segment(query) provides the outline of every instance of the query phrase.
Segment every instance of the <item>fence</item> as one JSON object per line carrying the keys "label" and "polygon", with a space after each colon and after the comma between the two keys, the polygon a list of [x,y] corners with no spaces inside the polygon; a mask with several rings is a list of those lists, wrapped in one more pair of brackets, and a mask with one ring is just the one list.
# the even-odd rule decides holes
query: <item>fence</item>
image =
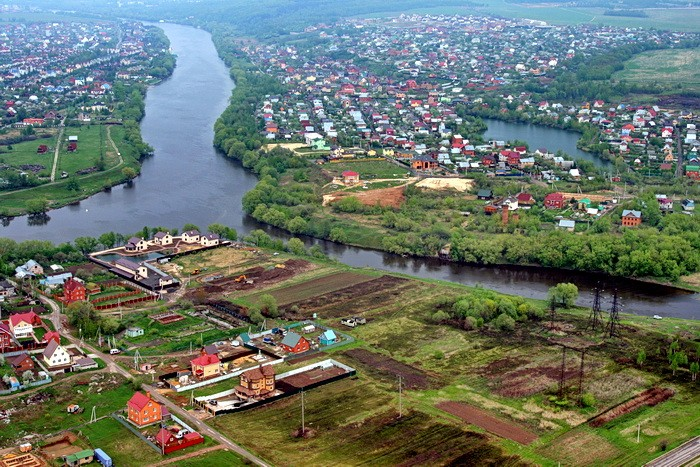
{"label": "fence", "polygon": [[156,451],[157,453],[162,454],[162,449],[158,446],[149,440],[144,436],[132,425],[121,416],[113,412],[112,417],[124,426],[136,436],[143,441],[150,447]]}
{"label": "fence", "polygon": [[111,304],[102,305],[98,305],[94,307],[97,310],[106,310],[141,302],[146,301],[154,301],[158,296],[146,296],[148,297],[143,297],[129,300]]}
{"label": "fence", "polygon": [[12,388],[5,390],[0,391],[0,395],[7,395],[12,393],[18,391],[47,384],[52,382],[52,377],[48,377],[42,380],[31,382]]}
{"label": "fence", "polygon": [[127,292],[122,292],[112,295],[108,295],[91,300],[93,304],[99,303],[112,300],[136,295],[140,295],[142,292],[132,290]]}

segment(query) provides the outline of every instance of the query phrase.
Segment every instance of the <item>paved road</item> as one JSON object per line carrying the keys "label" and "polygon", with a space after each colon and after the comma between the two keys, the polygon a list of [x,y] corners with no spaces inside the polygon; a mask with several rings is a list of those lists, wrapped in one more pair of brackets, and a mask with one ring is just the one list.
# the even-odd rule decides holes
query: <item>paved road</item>
{"label": "paved road", "polygon": [[228,448],[240,455],[246,458],[255,464],[262,467],[269,467],[269,465],[259,458],[242,447],[234,443],[219,432],[192,416],[186,411],[162,395],[157,392],[157,388],[148,385],[144,385],[144,389],[150,391],[151,397],[157,400],[161,403],[167,406],[171,413],[175,414],[179,417],[186,419],[192,426],[196,426],[200,432],[209,436]]}
{"label": "paved road", "polygon": [[[144,385],[144,389],[150,391],[152,397],[168,407],[171,412],[176,414],[185,420],[193,426],[197,426],[200,432],[209,436],[228,448],[257,465],[263,467],[269,467],[269,465],[259,458],[242,447],[234,443],[222,434],[194,417],[186,411],[165,397],[158,393],[155,387]],[[112,356],[101,352],[90,345],[80,341],[68,333],[63,333],[72,343],[88,350],[104,361],[109,371],[114,373],[118,373],[128,378],[134,377],[130,373],[116,363]],[[53,322],[56,329],[59,329],[61,317],[61,310],[58,304],[54,301],[43,296],[40,296],[40,300],[52,309],[52,313],[49,319]]]}
{"label": "paved road", "polygon": [[700,458],[700,436],[699,436],[670,451],[645,465],[648,467],[679,467],[686,464],[691,463],[691,465],[695,465],[692,461]]}

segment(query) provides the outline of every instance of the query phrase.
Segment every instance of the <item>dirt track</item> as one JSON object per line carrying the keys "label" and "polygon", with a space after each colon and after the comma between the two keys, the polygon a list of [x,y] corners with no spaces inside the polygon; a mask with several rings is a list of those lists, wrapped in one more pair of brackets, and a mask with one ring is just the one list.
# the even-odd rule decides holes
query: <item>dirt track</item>
{"label": "dirt track", "polygon": [[487,412],[467,404],[450,401],[447,401],[437,404],[438,408],[458,417],[467,422],[482,428],[501,437],[509,439],[525,445],[533,443],[538,437],[524,428],[514,423],[505,421],[495,417]]}
{"label": "dirt track", "polygon": [[343,198],[351,196],[355,197],[363,204],[369,206],[374,206],[378,204],[384,207],[393,207],[397,208],[401,206],[406,199],[404,195],[405,186],[400,186],[396,187],[384,188],[372,190],[348,192],[337,192],[324,196],[324,204],[330,204]]}

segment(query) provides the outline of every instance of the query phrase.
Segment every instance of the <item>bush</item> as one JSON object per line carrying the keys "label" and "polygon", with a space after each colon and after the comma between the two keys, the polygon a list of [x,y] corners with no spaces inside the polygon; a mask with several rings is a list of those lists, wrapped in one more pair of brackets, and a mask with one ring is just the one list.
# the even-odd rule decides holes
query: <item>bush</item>
{"label": "bush", "polygon": [[478,323],[477,319],[471,316],[467,316],[463,321],[462,326],[463,329],[468,331],[476,329],[478,327]]}
{"label": "bush", "polygon": [[441,310],[439,310],[434,313],[431,317],[432,321],[436,323],[442,323],[448,320],[449,318],[449,314]]}
{"label": "bush", "polygon": [[498,329],[502,331],[511,331],[515,329],[515,320],[506,314],[502,313],[493,321],[493,325]]}
{"label": "bush", "polygon": [[586,393],[582,395],[581,403],[583,407],[593,407],[595,406],[597,401],[596,400],[594,396],[590,393]]}

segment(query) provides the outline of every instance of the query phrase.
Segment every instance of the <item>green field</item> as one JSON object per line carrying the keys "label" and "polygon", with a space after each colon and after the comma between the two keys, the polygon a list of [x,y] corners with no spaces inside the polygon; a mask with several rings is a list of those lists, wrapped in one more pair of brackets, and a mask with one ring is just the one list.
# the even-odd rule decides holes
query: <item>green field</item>
{"label": "green field", "polygon": [[700,48],[688,49],[653,51],[642,53],[627,61],[623,70],[614,74],[613,79],[617,81],[624,80],[634,82],[668,84],[682,86],[682,90],[700,91]]}
{"label": "green field", "polygon": [[[99,157],[104,156],[106,160],[106,168],[108,169],[118,164],[119,158],[114,152],[106,136],[106,127],[102,125],[88,125],[90,126],[70,127],[66,128],[60,146],[59,160],[57,170],[57,178],[63,170],[71,176],[76,176],[76,172],[80,170],[95,166]],[[68,136],[78,136],[78,149],[72,153],[67,151]]]}
{"label": "green field", "polygon": [[[103,374],[97,375],[93,371],[58,384],[40,389],[39,392],[50,395],[50,399],[39,405],[27,405],[22,402],[25,397],[3,400],[0,404],[4,409],[17,408],[18,412],[11,416],[11,423],[0,430],[0,447],[14,445],[18,439],[31,433],[51,434],[87,423],[90,419],[92,407],[96,407],[96,416],[101,417],[124,408],[128,400],[133,394],[133,386],[125,382],[124,378],[120,376]],[[67,414],[66,407],[70,404],[78,404],[86,410],[81,414]],[[93,386],[75,384],[80,381],[88,383],[95,375],[101,379]]]}
{"label": "green field", "polygon": [[234,467],[251,465],[232,452],[227,450],[218,450],[188,459],[172,462],[170,465],[174,467],[191,467],[214,466],[219,466]]}
{"label": "green field", "polygon": [[377,179],[387,179],[404,178],[411,173],[407,169],[399,167],[392,163],[384,161],[363,161],[359,160],[356,162],[344,162],[324,164],[323,168],[334,175],[340,177],[343,171],[354,171],[360,174],[360,180]]}
{"label": "green field", "polygon": [[[105,171],[92,173],[87,175],[64,179],[60,179],[61,170],[57,170],[55,182],[32,188],[8,192],[0,192],[0,211],[9,215],[18,215],[26,212],[28,200],[45,199],[49,201],[51,208],[58,208],[87,197],[124,181],[124,176],[121,171],[125,167],[134,167],[138,173],[139,165],[135,155],[130,147],[124,144],[124,132],[121,127],[113,126],[110,131],[113,139],[123,158],[123,163],[119,165],[113,165],[115,156],[112,149],[108,149],[106,155],[108,167]],[[94,158],[89,158],[80,163],[76,160],[72,160],[68,163],[68,167],[76,167],[80,164],[90,166],[94,164]],[[68,182],[73,179],[77,180],[79,185],[79,191],[68,190]],[[38,143],[33,142],[31,146],[35,153]],[[50,168],[51,162],[41,163]],[[70,132],[72,128],[66,128],[66,135]],[[53,158],[53,154],[40,156]],[[67,157],[75,157],[74,153]],[[79,142],[79,151],[82,149]],[[88,141],[87,147],[91,146]],[[99,139],[99,133],[96,134]]]}
{"label": "green field", "polygon": [[[49,177],[50,175],[54,156],[53,149],[56,143],[54,130],[47,131],[42,129],[41,132],[51,136],[46,138],[42,138],[32,141],[27,141],[11,145],[12,149],[7,146],[3,147],[3,151],[8,151],[0,153],[0,163],[5,163],[19,170],[20,165],[27,164],[32,164],[41,165],[46,167],[36,174],[40,177]],[[37,154],[37,150],[38,146],[43,144],[49,147],[49,152],[42,154]]]}

